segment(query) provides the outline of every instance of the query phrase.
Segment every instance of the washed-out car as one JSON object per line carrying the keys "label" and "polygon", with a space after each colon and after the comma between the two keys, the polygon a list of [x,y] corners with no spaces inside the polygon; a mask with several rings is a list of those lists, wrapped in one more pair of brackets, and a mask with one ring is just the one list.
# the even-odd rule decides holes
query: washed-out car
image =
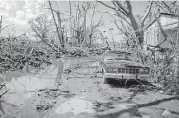
{"label": "washed-out car", "polygon": [[104,83],[106,83],[110,80],[108,79],[118,79],[116,80],[125,79],[145,79],[150,78],[150,67],[134,61],[132,60],[133,56],[130,52],[120,51],[116,51],[110,50],[106,52],[105,53],[103,56],[103,60],[101,64],[101,69],[104,81]]}

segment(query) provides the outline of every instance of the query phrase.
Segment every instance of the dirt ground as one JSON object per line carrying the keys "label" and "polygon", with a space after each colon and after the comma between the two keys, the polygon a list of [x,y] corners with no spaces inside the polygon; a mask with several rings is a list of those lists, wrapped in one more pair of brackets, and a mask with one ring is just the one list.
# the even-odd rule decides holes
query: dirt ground
{"label": "dirt ground", "polygon": [[90,62],[90,64],[73,70],[63,75],[62,85],[58,86],[56,82],[56,77],[58,70],[55,65],[51,65],[37,74],[29,77],[25,76],[14,78],[9,81],[8,86],[10,90],[7,94],[2,97],[0,109],[5,112],[5,114],[1,113],[1,118],[165,118],[179,118],[179,104],[178,100],[169,98],[173,96],[163,94],[163,92],[151,86],[150,82],[147,87],[143,88],[134,86],[136,87],[128,88],[132,85],[139,85],[134,81],[129,81],[125,87],[124,85],[124,81],[112,81],[108,84],[103,84],[102,74],[98,73],[95,73],[98,67],[96,62]]}

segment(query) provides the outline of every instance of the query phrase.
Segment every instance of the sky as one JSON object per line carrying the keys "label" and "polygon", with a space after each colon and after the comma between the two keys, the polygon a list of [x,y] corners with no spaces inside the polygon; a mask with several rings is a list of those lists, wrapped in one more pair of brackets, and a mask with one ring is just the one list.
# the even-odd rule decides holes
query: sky
{"label": "sky", "polygon": [[[44,13],[48,14],[49,17],[48,18],[52,20],[52,17],[49,11],[50,10],[45,9],[45,10],[43,9],[49,6],[43,4],[46,2],[43,0],[26,0],[22,1],[10,0],[0,0],[0,16],[1,14],[3,18],[3,22],[2,27],[6,27],[7,25],[10,26],[1,32],[1,36],[5,36],[4,37],[11,35],[15,35],[17,36],[27,31],[28,31],[29,27],[28,21],[31,19],[35,18],[39,15]],[[111,37],[111,32],[109,32],[109,29],[112,28],[114,29],[113,33],[116,40],[122,36],[120,36],[114,35],[118,33],[119,32],[115,29],[115,25],[112,23],[113,17],[109,15],[105,14],[103,17],[103,19],[105,26],[100,29],[107,31],[107,36]],[[144,11],[148,2],[146,1],[131,1],[132,7],[133,7],[133,11],[136,16],[136,14],[143,15],[144,13]],[[65,12],[69,10],[69,5],[67,1],[56,1],[57,4],[54,3],[56,2],[52,2],[52,5],[54,9],[58,9],[63,13],[67,13]],[[107,11],[113,12],[102,5],[98,3],[97,11]],[[96,22],[100,19],[101,15],[101,13],[99,12],[95,15],[94,20]],[[110,2],[109,1],[105,1],[105,3],[110,4]]]}

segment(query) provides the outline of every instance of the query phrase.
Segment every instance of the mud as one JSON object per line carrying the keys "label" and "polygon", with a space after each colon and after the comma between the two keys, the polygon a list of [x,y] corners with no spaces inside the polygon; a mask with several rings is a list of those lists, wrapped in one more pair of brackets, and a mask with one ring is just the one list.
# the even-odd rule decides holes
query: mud
{"label": "mud", "polygon": [[[160,102],[159,104],[149,105],[145,107],[137,108],[131,108],[135,105],[149,103],[158,100],[171,97],[171,96],[159,93],[159,90],[150,89],[149,91],[148,89],[141,91],[132,91],[128,88],[120,85],[114,81],[108,84],[103,84],[103,80],[101,74],[95,72],[98,68],[97,63],[92,64],[92,62],[89,64],[83,65],[83,67],[77,68],[69,74],[63,74],[63,81],[61,86],[57,86],[56,79],[57,73],[58,71],[56,65],[52,65],[46,68],[37,74],[33,75],[16,77],[11,78],[7,85],[10,90],[1,100],[2,108],[5,112],[5,114],[1,113],[2,118],[142,118],[163,118],[162,113],[168,115],[165,117],[175,118],[179,118],[179,105],[178,100],[173,100],[165,102]],[[37,110],[37,106],[50,105],[45,109]],[[70,61],[67,62],[70,63]]]}

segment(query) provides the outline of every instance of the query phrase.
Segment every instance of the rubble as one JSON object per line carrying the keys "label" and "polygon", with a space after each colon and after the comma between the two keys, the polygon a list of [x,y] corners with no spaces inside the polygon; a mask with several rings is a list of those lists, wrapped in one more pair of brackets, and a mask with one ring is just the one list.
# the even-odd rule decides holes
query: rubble
{"label": "rubble", "polygon": [[163,117],[169,118],[171,114],[172,113],[168,110],[166,109],[162,112],[161,116],[165,116]]}
{"label": "rubble", "polygon": [[38,111],[42,111],[51,109],[54,105],[48,104],[44,105],[36,105],[36,110]]}

